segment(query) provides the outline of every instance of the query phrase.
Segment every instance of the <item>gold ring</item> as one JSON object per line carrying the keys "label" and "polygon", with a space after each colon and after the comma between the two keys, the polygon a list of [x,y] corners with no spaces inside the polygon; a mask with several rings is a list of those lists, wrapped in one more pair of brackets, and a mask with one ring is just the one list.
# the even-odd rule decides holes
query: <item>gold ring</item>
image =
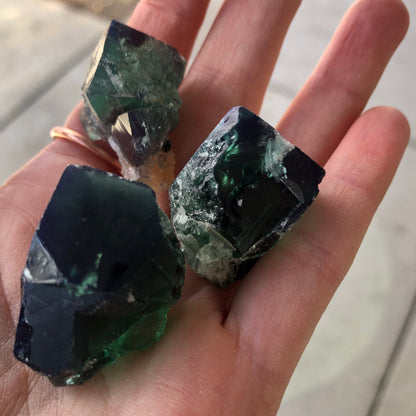
{"label": "gold ring", "polygon": [[57,126],[50,129],[50,135],[52,140],[59,139],[63,139],[77,144],[89,150],[107,162],[113,165],[119,170],[121,169],[118,159],[109,153],[93,141],[79,133],[66,127]]}

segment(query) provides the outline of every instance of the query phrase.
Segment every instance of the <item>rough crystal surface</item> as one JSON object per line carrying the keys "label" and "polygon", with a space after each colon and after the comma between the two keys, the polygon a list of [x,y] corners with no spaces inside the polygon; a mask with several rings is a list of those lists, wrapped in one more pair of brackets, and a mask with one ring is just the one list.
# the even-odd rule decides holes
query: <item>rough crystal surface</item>
{"label": "rough crystal surface", "polygon": [[267,252],[305,211],[318,194],[318,186],[324,175],[324,170],[300,150],[288,142],[271,126],[242,106],[231,109],[196,152],[175,180],[170,189],[172,220],[189,265],[198,273],[220,286],[224,286],[243,277],[259,257]]}
{"label": "rough crystal surface", "polygon": [[108,140],[118,155],[124,169],[128,172],[131,167],[139,167],[162,148],[167,139],[168,133],[176,126],[178,119],[178,110],[181,104],[177,89],[182,80],[185,67],[185,61],[176,50],[165,43],[114,20],[95,50],[87,77],[82,89],[83,93],[84,105],[81,115],[81,121],[89,137],[94,140]]}
{"label": "rough crystal surface", "polygon": [[93,168],[70,166],[65,171],[46,210],[32,241],[26,265],[22,275],[22,306],[17,329],[14,353],[17,358],[35,370],[48,376],[54,385],[81,384],[99,369],[131,350],[145,348],[159,339],[164,330],[168,308],[179,299],[184,277],[184,260],[172,227],[167,217],[157,206],[154,192],[146,185],[129,181]]}

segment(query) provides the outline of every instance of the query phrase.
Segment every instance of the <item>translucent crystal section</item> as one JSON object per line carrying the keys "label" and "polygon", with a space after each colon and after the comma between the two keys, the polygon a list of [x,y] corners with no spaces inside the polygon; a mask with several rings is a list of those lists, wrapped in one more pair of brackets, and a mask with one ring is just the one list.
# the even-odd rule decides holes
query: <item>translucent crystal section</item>
{"label": "translucent crystal section", "polygon": [[324,175],[324,170],[301,151],[287,141],[271,126],[242,106],[231,109],[196,152],[175,180],[170,189],[172,220],[189,265],[198,273],[221,287],[242,278],[258,258],[269,250],[304,212],[318,194],[318,186]]}
{"label": "translucent crystal section", "polygon": [[162,148],[167,140],[169,132],[176,126],[178,119],[178,110],[181,104],[177,89],[182,80],[185,67],[185,61],[176,50],[163,42],[113,20],[108,30],[99,43],[94,54],[86,80],[82,88],[84,105],[81,115],[81,121],[89,137],[94,140],[111,140],[110,144],[118,155],[126,176],[134,180],[141,174],[136,168],[142,165]]}
{"label": "translucent crystal section", "polygon": [[54,385],[81,384],[99,369],[131,350],[146,348],[160,338],[164,331],[169,307],[179,299],[184,277],[184,260],[172,227],[167,217],[157,206],[154,192],[146,185],[128,181],[99,170],[85,167],[70,166],[64,172],[34,236],[22,276],[22,304],[14,350],[15,356],[35,370],[48,376]]}

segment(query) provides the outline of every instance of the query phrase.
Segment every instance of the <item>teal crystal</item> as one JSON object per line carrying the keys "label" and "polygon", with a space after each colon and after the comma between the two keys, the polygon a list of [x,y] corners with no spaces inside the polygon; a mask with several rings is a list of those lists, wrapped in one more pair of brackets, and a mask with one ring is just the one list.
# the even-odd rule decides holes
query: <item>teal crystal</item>
{"label": "teal crystal", "polygon": [[318,186],[324,175],[324,170],[300,150],[285,140],[275,129],[260,118],[243,107],[236,107],[230,110],[196,152],[172,184],[170,190],[170,197],[172,220],[187,261],[196,272],[219,286],[225,286],[243,277],[259,257],[268,252],[281,237],[306,210],[318,194]]}
{"label": "teal crystal", "polygon": [[15,356],[33,369],[47,376],[54,385],[81,384],[102,367],[113,362],[120,356],[132,350],[143,349],[158,341],[164,332],[169,307],[179,300],[184,278],[184,259],[173,229],[167,217],[158,207],[154,192],[146,185],[136,182],[131,182],[99,170],[87,167],[69,166],[63,174],[34,236],[22,276],[22,303],[14,350]]}
{"label": "teal crystal", "polygon": [[139,166],[162,148],[168,139],[168,134],[178,123],[178,112],[181,102],[177,89],[183,78],[185,67],[185,60],[175,49],[163,42],[116,21],[112,21],[106,34],[102,37],[94,53],[88,74],[82,89],[84,104],[81,114],[81,121],[88,136],[94,140],[107,140],[118,155],[122,164]]}

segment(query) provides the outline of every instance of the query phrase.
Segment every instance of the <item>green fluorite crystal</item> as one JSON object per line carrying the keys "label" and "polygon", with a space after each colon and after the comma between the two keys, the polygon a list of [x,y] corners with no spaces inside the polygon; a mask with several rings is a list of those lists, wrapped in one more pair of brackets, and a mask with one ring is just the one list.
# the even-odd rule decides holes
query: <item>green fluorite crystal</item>
{"label": "green fluorite crystal", "polygon": [[157,205],[154,193],[148,186],[135,182],[131,182],[93,168],[70,166],[65,170],[48,206],[33,239],[25,268],[22,275],[22,306],[18,325],[14,352],[17,358],[35,370],[47,375],[54,385],[81,384],[99,369],[131,350],[146,348],[162,336],[166,324],[168,308],[179,299],[184,277],[184,260],[170,222]]}
{"label": "green fluorite crystal", "polygon": [[289,143],[271,126],[243,107],[235,107],[228,113],[196,152],[175,180],[170,189],[172,221],[189,265],[198,273],[221,287],[243,277],[259,256],[266,253],[303,213],[316,197],[319,183],[324,175],[324,170],[296,147]]}
{"label": "green fluorite crystal", "polygon": [[165,43],[114,20],[95,50],[87,77],[82,89],[84,104],[81,114],[81,121],[89,137],[94,140],[107,139],[119,157],[123,166],[140,166],[161,148],[167,140],[168,133],[176,126],[178,119],[178,110],[181,104],[177,89],[182,80],[186,62],[175,49]]}

